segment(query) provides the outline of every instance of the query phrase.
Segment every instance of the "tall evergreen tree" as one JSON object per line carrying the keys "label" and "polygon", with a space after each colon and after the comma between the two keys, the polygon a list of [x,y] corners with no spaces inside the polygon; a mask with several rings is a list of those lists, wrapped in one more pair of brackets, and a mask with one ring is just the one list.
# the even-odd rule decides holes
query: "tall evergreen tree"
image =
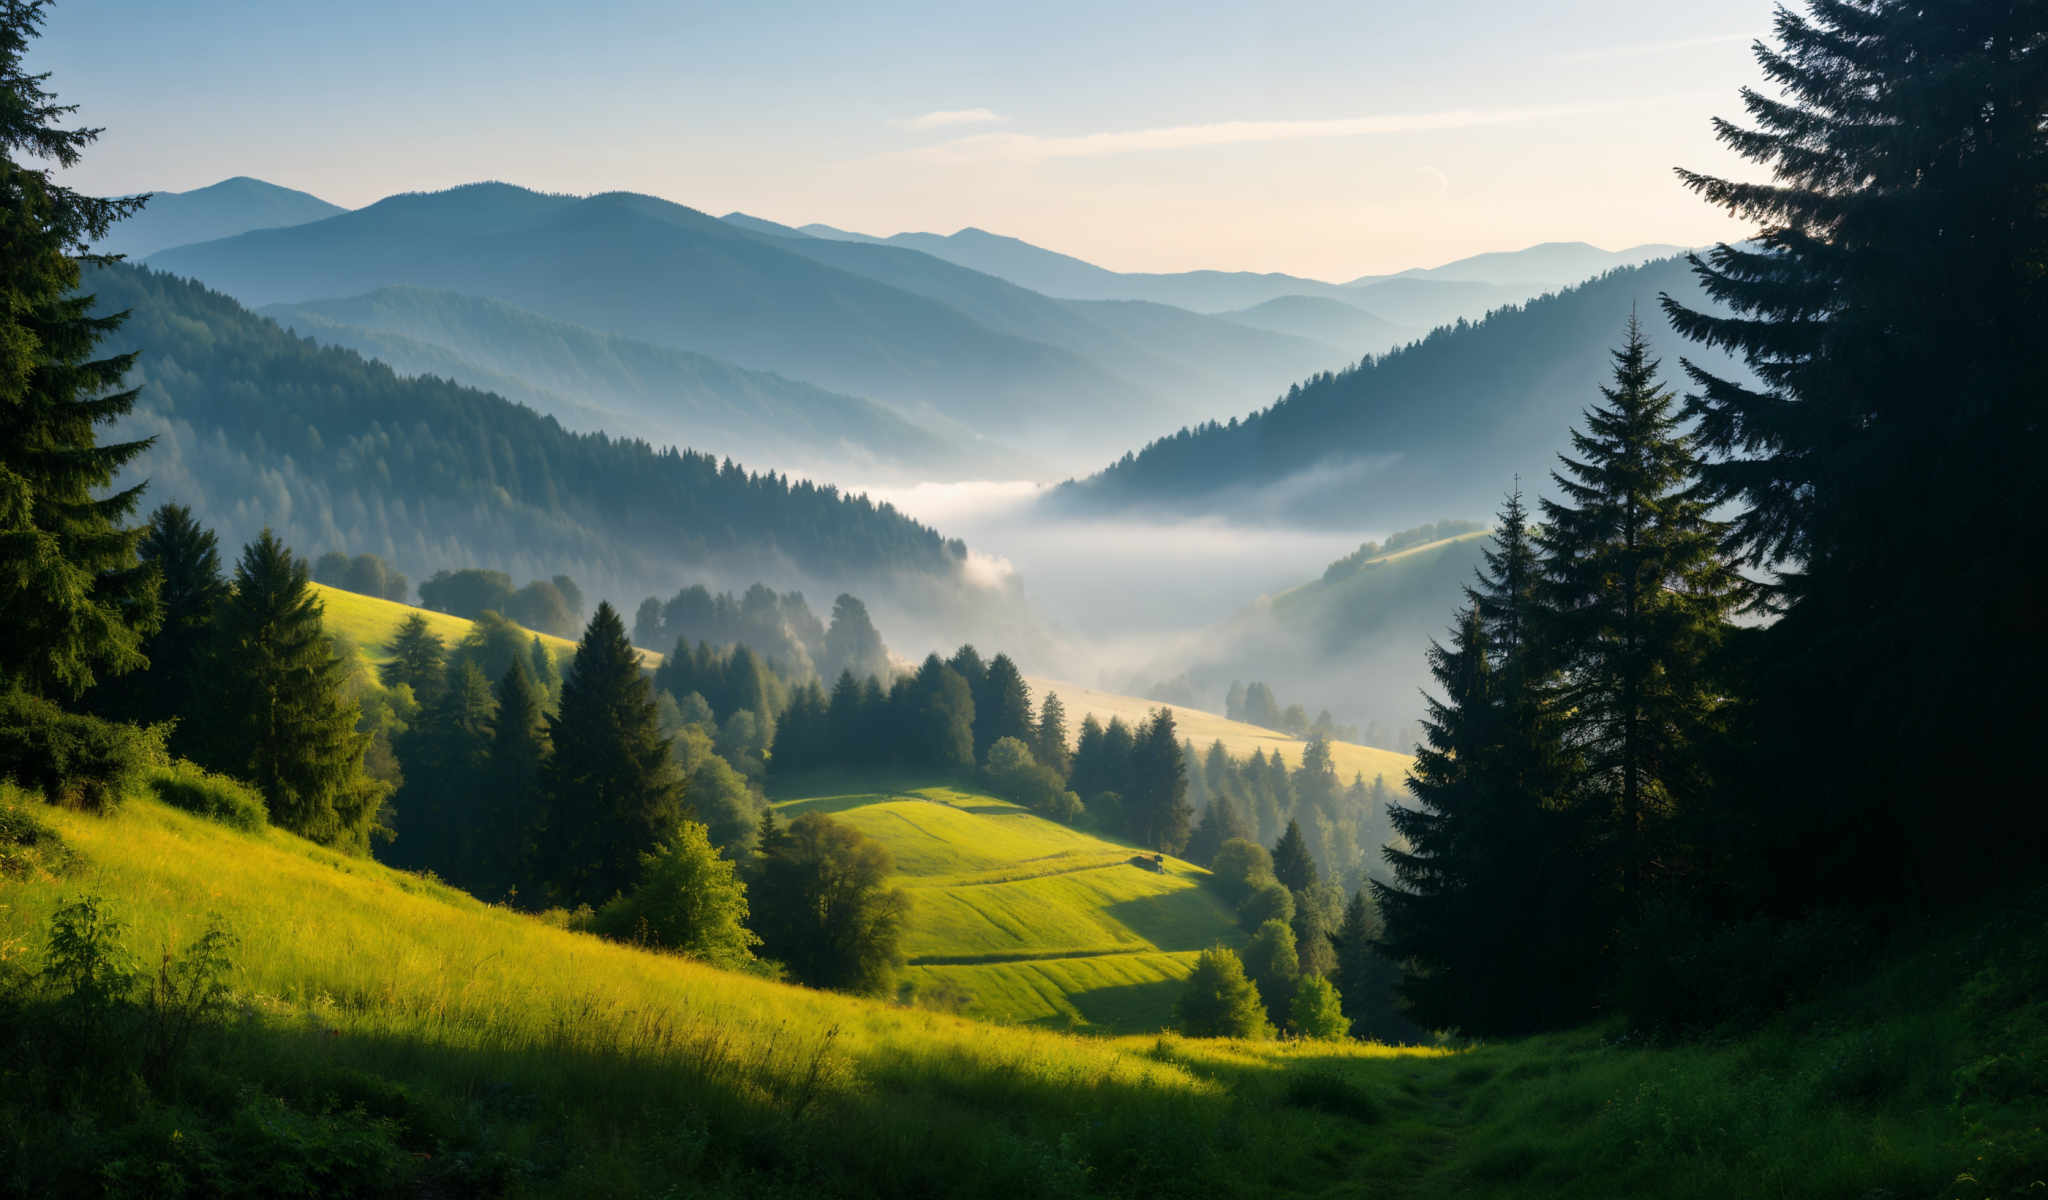
{"label": "tall evergreen tree", "polygon": [[1056,692],[1048,691],[1041,703],[1037,720],[1029,743],[1037,761],[1051,768],[1064,779],[1071,771],[1072,753],[1068,743],[1068,733],[1065,707]]}
{"label": "tall evergreen tree", "polygon": [[1273,849],[1273,876],[1292,892],[1304,892],[1317,881],[1317,869],[1297,820],[1290,820],[1285,831]]}
{"label": "tall evergreen tree", "polygon": [[310,585],[307,565],[266,529],[257,541],[246,547],[236,568],[232,594],[219,609],[219,642],[223,667],[208,745],[218,748],[214,766],[251,782],[265,795],[273,822],[313,840],[359,852],[366,851],[388,789],[364,772],[363,759],[372,735],[358,731],[359,709],[344,692],[349,672],[324,633],[321,602]]}
{"label": "tall evergreen tree", "polygon": [[1191,831],[1192,811],[1187,799],[1188,784],[1186,767],[1171,709],[1161,706],[1142,727],[1132,751],[1133,787],[1127,798],[1127,829],[1134,840],[1162,851],[1175,854],[1186,844]]}
{"label": "tall evergreen tree", "polygon": [[498,799],[489,789],[488,765],[495,740],[496,701],[490,683],[474,663],[462,660],[448,669],[446,681],[393,746],[404,769],[404,781],[391,801],[394,837],[387,857],[396,865],[430,869],[465,890],[479,890],[486,827]]}
{"label": "tall evergreen tree", "polygon": [[986,757],[988,747],[1001,738],[1012,737],[1029,746],[1035,737],[1029,689],[1014,662],[1007,654],[999,653],[988,664],[981,695],[976,696],[976,724],[977,762]]}
{"label": "tall evergreen tree", "polygon": [[1388,805],[1389,822],[1405,844],[1382,849],[1394,879],[1369,882],[1385,925],[1376,950],[1403,967],[1402,993],[1423,1025],[1489,1031],[1539,1027],[1582,1011],[1590,989],[1586,930],[1600,930],[1606,918],[1560,863],[1574,863],[1580,840],[1576,816],[1559,802],[1572,773],[1538,646],[1525,632],[1538,623],[1537,566],[1518,493],[1505,505],[1476,587],[1470,588],[1449,646],[1432,643],[1428,658],[1441,695],[1432,696],[1408,786],[1417,806]]}
{"label": "tall evergreen tree", "polygon": [[[927,657],[914,678],[908,695],[914,709],[907,715],[906,728],[913,731],[912,762],[944,769],[974,766],[974,707],[970,684],[952,667],[932,653]],[[963,647],[963,652],[972,654],[972,647]]]}
{"label": "tall evergreen tree", "polygon": [[[1708,740],[1716,726],[1720,691],[1710,673],[1739,581],[1718,548],[1721,531],[1695,485],[1698,464],[1672,394],[1660,385],[1641,325],[1631,316],[1624,347],[1616,352],[1614,381],[1572,436],[1573,451],[1553,477],[1562,498],[1543,502],[1546,525],[1539,534],[1552,664],[1562,670],[1560,703],[1571,715],[1572,739],[1583,757],[1576,793],[1612,855],[1624,909],[1639,905],[1655,863],[1674,869],[1682,855],[1672,836],[1685,805],[1706,803]],[[1495,604],[1497,628],[1510,621]]]}
{"label": "tall evergreen tree", "polygon": [[684,813],[683,780],[660,730],[652,693],[617,611],[602,601],[585,631],[564,686],[560,709],[548,722],[552,751],[542,772],[546,820],[543,858],[547,885],[564,904],[601,903],[633,884],[643,855],[673,834]]}
{"label": "tall evergreen tree", "polygon": [[480,894],[496,898],[530,885],[545,815],[541,786],[543,765],[548,754],[545,699],[522,663],[514,662],[497,682],[493,692],[496,708],[492,742],[489,749],[484,792],[491,802],[478,831],[477,875]]}
{"label": "tall evergreen tree", "polygon": [[[218,608],[228,594],[214,533],[200,526],[186,507],[167,503],[154,512],[138,548],[140,560],[157,573],[163,623],[143,646],[150,667],[106,682],[96,692],[95,705],[111,716],[152,723],[198,713],[200,697],[213,688],[214,623]],[[171,733],[171,749],[189,759],[209,756],[200,738],[204,722],[183,720]]]}
{"label": "tall evergreen tree", "polygon": [[95,683],[145,666],[142,642],[157,626],[156,576],[135,554],[143,529],[124,526],[140,499],[142,484],[98,496],[150,442],[99,444],[97,429],[130,412],[138,392],[119,390],[135,355],[92,357],[100,340],[119,326],[126,313],[95,317],[93,296],[77,294],[85,246],[104,237],[113,223],[139,209],[143,200],[90,198],[58,183],[53,172],[75,167],[100,130],[60,126],[76,109],[56,103],[45,75],[27,74],[22,61],[45,16],[43,0],[15,0],[0,10],[0,629],[0,686],[17,685],[53,698],[76,699]]}
{"label": "tall evergreen tree", "polygon": [[380,667],[380,680],[385,687],[409,686],[420,704],[430,704],[447,677],[446,648],[441,638],[433,632],[424,616],[416,612],[401,623],[388,648],[392,657]]}
{"label": "tall evergreen tree", "polygon": [[[1720,246],[1693,262],[1719,313],[1664,303],[1681,334],[1743,356],[1754,384],[1690,368],[1711,497],[1736,507],[1731,542],[1767,577],[1766,604],[1780,616],[1742,657],[1757,666],[1742,732],[1744,786],[1730,789],[1731,818],[1769,839],[1752,902],[1790,911],[1819,901],[1959,897],[2048,862],[2048,812],[2028,797],[2039,788],[2032,746],[2048,719],[2048,634],[2037,599],[2048,592],[2048,472],[2048,340],[2040,335],[2048,300],[2047,142],[2039,5],[1998,1],[1819,0],[1803,15],[1780,10],[1775,44],[1756,53],[1778,96],[1743,90],[1751,125],[1717,121],[1719,140],[1773,176],[1740,181],[1680,172],[1708,201],[1762,227],[1754,241]],[[1978,797],[1967,822],[1925,799],[1934,794]]]}
{"label": "tall evergreen tree", "polygon": [[1395,991],[1399,981],[1399,970],[1375,949],[1384,929],[1366,888],[1352,893],[1332,942],[1336,959],[1334,978],[1342,999],[1343,1011],[1352,1023],[1351,1031],[1357,1036],[1392,1040],[1407,1023],[1397,1018]]}

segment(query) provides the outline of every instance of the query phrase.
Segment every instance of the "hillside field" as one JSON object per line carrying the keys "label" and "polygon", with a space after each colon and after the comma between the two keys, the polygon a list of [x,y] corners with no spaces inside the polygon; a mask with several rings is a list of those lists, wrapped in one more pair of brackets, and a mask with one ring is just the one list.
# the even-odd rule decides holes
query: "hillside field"
{"label": "hillside field", "polygon": [[778,803],[783,816],[824,811],[888,846],[911,904],[904,947],[910,993],[988,1020],[1125,1033],[1156,1031],[1170,1025],[1175,992],[1201,948],[1242,942],[1233,912],[1200,882],[1208,872],[1185,861],[1165,857],[1161,873],[1132,864],[1139,851],[1044,819],[1015,804],[956,787],[927,787],[803,796]]}
{"label": "hillside field", "polygon": [[[1065,706],[1071,731],[1076,731],[1084,717],[1092,714],[1105,724],[1114,717],[1134,726],[1162,706],[1171,710],[1182,739],[1192,741],[1198,753],[1219,739],[1233,757],[1246,758],[1257,751],[1280,753],[1290,766],[1298,766],[1305,741],[1274,730],[1226,718],[1206,711],[1105,692],[1067,682],[1040,678],[1026,678],[1034,699],[1041,699],[1048,689],[1059,694]],[[1345,742],[1331,742],[1332,755],[1339,778],[1348,784],[1355,775],[1362,775],[1368,783],[1382,774],[1390,787],[1401,788],[1413,757],[1399,752]]]}
{"label": "hillside field", "polygon": [[[388,660],[388,642],[401,623],[414,612],[425,616],[431,629],[452,647],[461,640],[471,626],[469,620],[315,583],[314,587],[325,605],[327,630],[349,637],[373,665]],[[1247,757],[1256,750],[1280,751],[1291,765],[1297,765],[1304,742],[1281,733],[1188,708],[1170,705],[1183,736],[1193,739],[1199,751],[1218,738],[1234,756]],[[1067,708],[1071,737],[1084,717],[1092,713],[1105,723],[1114,716],[1136,725],[1162,704],[1138,698],[1113,694],[1060,681],[1027,678],[1035,703],[1048,689],[1058,692]],[[1331,744],[1338,773],[1347,783],[1355,773],[1369,780],[1384,773],[1390,786],[1399,786],[1411,761],[1410,755],[1341,742]],[[560,659],[575,652],[576,642],[542,633],[542,639]],[[641,647],[642,661],[650,667],[660,664],[662,655]]]}
{"label": "hillside field", "polygon": [[808,990],[599,941],[281,833],[242,834],[136,796],[109,818],[49,808],[0,786],[7,869],[0,877],[0,983],[34,978],[53,911],[81,893],[100,896],[141,961],[189,946],[215,916],[232,930],[229,1018],[203,1028],[176,1072],[99,1097],[55,1087],[28,1046],[71,1027],[59,1001],[38,990],[1,990],[0,1051],[0,1191],[9,1194],[576,1196],[735,1195],[1579,1197],[1592,1194],[1674,1198],[1932,1196],[1964,1200],[2019,1193],[2048,1151],[2027,1082],[2048,1055],[2048,1004],[2031,984],[2044,960],[2042,903],[1982,915],[1980,932],[1917,953],[1814,1009],[1796,1010],[1759,1032],[1663,1049],[1592,1030],[1445,1053],[1359,1044],[1202,1042],[1173,1036],[1102,1038],[986,1024],[938,1012]]}

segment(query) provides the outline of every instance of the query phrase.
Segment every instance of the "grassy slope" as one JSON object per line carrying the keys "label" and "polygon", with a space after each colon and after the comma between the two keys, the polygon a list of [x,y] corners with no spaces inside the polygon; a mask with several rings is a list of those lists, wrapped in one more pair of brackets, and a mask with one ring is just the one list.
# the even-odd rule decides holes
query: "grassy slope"
{"label": "grassy slope", "polygon": [[969,1015],[1009,1023],[1030,1023],[1126,1033],[1161,1029],[1170,1023],[1174,993],[1201,948],[1241,940],[1232,912],[1199,883],[1207,872],[1174,858],[1160,874],[1130,864],[1136,850],[1044,819],[1017,805],[950,786],[828,794],[798,785],[780,812],[825,811],[889,846],[897,862],[899,883],[913,898],[906,938],[907,979],[922,995],[952,995]]}
{"label": "grassy slope", "polygon": [[[1199,883],[1200,868],[1172,859],[1167,874],[1156,874],[1128,865],[1133,849],[1046,821],[1013,804],[971,792],[922,785],[910,790],[810,796],[784,803],[785,814],[820,807],[889,845],[913,902],[906,980],[925,995],[950,994],[971,1015],[1004,1022],[1044,1024],[1122,1033],[1156,1030],[1170,1023],[1173,991],[1203,947],[1240,940],[1233,914]],[[470,621],[319,585],[329,631],[347,636],[372,665],[388,658],[387,643],[401,621],[418,611],[451,647],[462,640]],[[574,643],[542,634],[558,657],[574,652]]]}
{"label": "grassy slope", "polygon": [[[1058,693],[1065,705],[1071,730],[1076,732],[1085,715],[1092,714],[1105,723],[1115,716],[1135,725],[1160,706],[1171,709],[1182,738],[1192,740],[1198,752],[1206,749],[1210,743],[1219,739],[1234,757],[1248,757],[1255,751],[1280,752],[1290,765],[1298,765],[1305,742],[1280,732],[1226,718],[1205,711],[1104,692],[1061,681],[1035,678],[1027,680],[1035,698],[1050,690]],[[1337,772],[1346,783],[1360,773],[1368,782],[1383,774],[1390,787],[1400,787],[1413,758],[1405,753],[1337,741],[1331,746]]]}
{"label": "grassy slope", "polygon": [[[1761,1032],[1666,1050],[1617,1043],[1588,1032],[1487,1046],[1448,1058],[1362,1046],[1202,1043],[1173,1038],[1102,1039],[991,1025],[742,977],[565,932],[364,861],[341,858],[274,831],[252,837],[137,799],[112,819],[44,809],[40,814],[82,857],[61,876],[32,872],[0,880],[0,966],[34,968],[48,915],[63,897],[89,889],[110,899],[140,954],[190,941],[210,913],[223,914],[243,938],[231,979],[243,1016],[201,1043],[183,1092],[145,1094],[138,1079],[100,1119],[125,1130],[124,1155],[188,1163],[202,1137],[264,1148],[255,1170],[283,1170],[304,1147],[277,1139],[283,1109],[250,1109],[254,1092],[398,1142],[389,1193],[607,1196],[706,1193],[845,1195],[1339,1195],[1445,1197],[1985,1197],[2048,1175],[2038,1096],[2048,1042],[2042,902],[1990,913],[1809,1010],[1791,1013]],[[84,1135],[23,1092],[0,1091],[0,1172],[40,1172]]]}
{"label": "grassy slope", "polygon": [[[415,612],[425,616],[431,628],[451,646],[459,642],[471,624],[465,619],[315,584],[326,607],[327,630],[348,636],[374,664],[388,659],[387,644],[400,623]],[[1281,751],[1291,763],[1298,763],[1303,742],[1287,735],[1193,709],[1171,706],[1184,737],[1192,738],[1200,749],[1220,737],[1233,755],[1248,756],[1255,750]],[[1133,723],[1145,719],[1158,703],[1049,680],[1029,679],[1034,697],[1041,697],[1048,688],[1059,693],[1066,705],[1073,733],[1084,717],[1091,712],[1105,722],[1116,716]],[[1398,785],[1411,761],[1407,754],[1338,742],[1333,747],[1338,771],[1345,780],[1360,772],[1369,780],[1384,772],[1390,785]],[[575,641],[544,634],[541,639],[559,656],[574,652]],[[651,666],[660,663],[660,654],[642,648],[642,660]]]}

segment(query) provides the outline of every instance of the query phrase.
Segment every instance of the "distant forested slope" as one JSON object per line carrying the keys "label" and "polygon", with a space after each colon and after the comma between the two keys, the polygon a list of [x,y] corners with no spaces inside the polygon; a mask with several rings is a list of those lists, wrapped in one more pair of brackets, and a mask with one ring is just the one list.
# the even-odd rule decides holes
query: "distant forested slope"
{"label": "distant forested slope", "polygon": [[1609,349],[1618,343],[1631,310],[1641,317],[1665,363],[1665,381],[1682,389],[1681,353],[1730,374],[1740,371],[1726,359],[1677,338],[1655,303],[1665,291],[1694,306],[1705,306],[1688,265],[1678,258],[1614,271],[1564,292],[1498,310],[1483,321],[1440,328],[1420,341],[1338,373],[1314,376],[1248,419],[1190,427],[1048,496],[1047,505],[1072,514],[1144,512],[1288,520],[1383,529],[1444,516],[1479,517],[1491,512],[1518,473],[1532,491],[1541,487],[1570,428],[1610,376]]}
{"label": "distant forested slope", "polygon": [[413,287],[393,287],[350,298],[271,306],[262,312],[297,332],[377,358],[405,375],[434,374],[496,393],[557,418],[570,428],[709,447],[759,465],[873,482],[888,478],[974,478],[1002,448],[916,425],[881,404],[697,354],[599,332],[481,297]]}
{"label": "distant forested slope", "polygon": [[103,311],[131,311],[107,348],[142,352],[130,379],[142,396],[120,433],[158,438],[135,470],[151,480],[150,500],[191,503],[231,546],[272,525],[302,554],[339,550],[378,553],[417,577],[451,565],[485,565],[531,576],[565,571],[595,583],[599,594],[629,595],[669,583],[679,565],[698,571],[721,565],[767,578],[859,579],[894,572],[950,577],[965,549],[893,510],[821,485],[748,471],[705,453],[659,450],[643,442],[567,432],[554,420],[490,394],[431,378],[402,379],[381,363],[301,339],[197,283],[140,268],[119,266],[90,271],[85,284]]}

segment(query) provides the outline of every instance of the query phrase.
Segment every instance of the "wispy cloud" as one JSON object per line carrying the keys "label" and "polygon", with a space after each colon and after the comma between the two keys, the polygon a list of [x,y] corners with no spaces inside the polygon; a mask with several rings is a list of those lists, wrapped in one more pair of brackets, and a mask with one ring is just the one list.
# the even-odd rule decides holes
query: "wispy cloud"
{"label": "wispy cloud", "polygon": [[1233,121],[1061,136],[1008,133],[976,134],[907,152],[912,156],[947,161],[1002,160],[1030,162],[1240,144],[1451,130],[1520,123],[1580,115],[1613,107],[1580,105],[1542,108],[1482,109],[1292,121]]}
{"label": "wispy cloud", "polygon": [[968,109],[934,111],[900,121],[899,124],[906,128],[920,130],[999,122],[1004,118],[986,107]]}
{"label": "wispy cloud", "polygon": [[1580,62],[1649,56],[1675,51],[1738,43],[1748,43],[1756,39],[1754,34],[1737,33],[1694,37],[1669,41],[1590,48],[1560,55],[1555,62]]}

